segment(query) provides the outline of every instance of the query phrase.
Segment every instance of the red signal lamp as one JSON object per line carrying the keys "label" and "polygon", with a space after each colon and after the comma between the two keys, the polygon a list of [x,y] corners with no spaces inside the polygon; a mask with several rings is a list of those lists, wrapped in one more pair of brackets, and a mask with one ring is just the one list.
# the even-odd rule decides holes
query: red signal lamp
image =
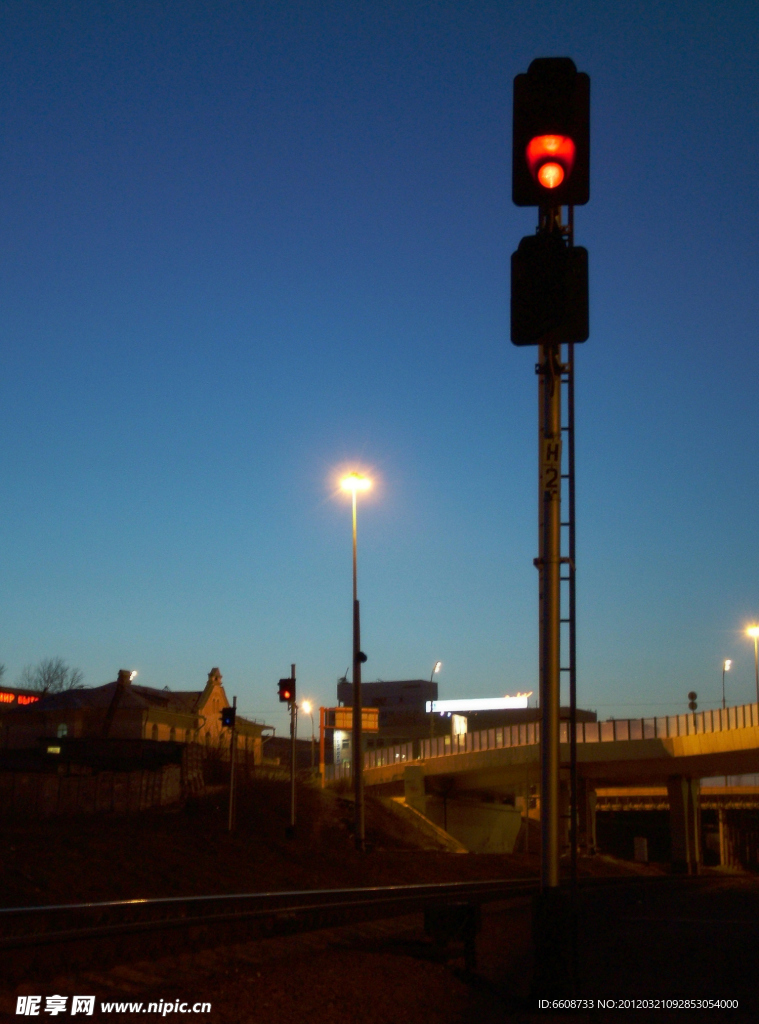
{"label": "red signal lamp", "polygon": [[526,150],[526,158],[532,176],[545,188],[549,190],[558,187],[571,172],[575,162],[576,148],[572,138],[562,135],[542,135],[531,138]]}
{"label": "red signal lamp", "polygon": [[279,698],[280,702],[285,702],[292,703],[295,699],[295,680],[291,678],[284,678],[279,680],[278,688]]}

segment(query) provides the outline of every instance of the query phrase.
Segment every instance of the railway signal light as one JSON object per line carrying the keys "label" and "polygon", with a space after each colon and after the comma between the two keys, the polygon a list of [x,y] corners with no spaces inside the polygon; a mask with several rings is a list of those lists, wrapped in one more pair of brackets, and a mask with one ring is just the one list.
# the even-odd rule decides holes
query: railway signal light
{"label": "railway signal light", "polygon": [[690,711],[695,712],[697,709],[697,692],[693,691],[688,692],[689,706]]}
{"label": "railway signal light", "polygon": [[584,247],[570,247],[560,233],[552,232],[524,237],[511,259],[511,340],[516,345],[544,344],[586,341],[589,334],[588,299],[588,253]]}
{"label": "railway signal light", "polygon": [[531,63],[527,73],[516,76],[514,84],[513,137],[513,202],[519,206],[542,206],[583,205],[589,201],[589,105],[590,82],[588,75],[577,71],[575,64],[570,58],[538,58]]}
{"label": "railway signal light", "polygon": [[223,727],[235,727],[236,709],[233,707],[226,707],[221,710],[221,723]]}
{"label": "railway signal light", "polygon": [[295,680],[291,678],[284,678],[279,680],[279,698],[280,702],[294,703],[295,699]]}

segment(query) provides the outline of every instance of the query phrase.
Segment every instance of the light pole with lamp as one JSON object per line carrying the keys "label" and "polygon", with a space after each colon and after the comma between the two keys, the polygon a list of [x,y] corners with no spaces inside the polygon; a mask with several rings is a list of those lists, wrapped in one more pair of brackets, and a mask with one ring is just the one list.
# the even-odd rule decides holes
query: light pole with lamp
{"label": "light pole with lamp", "polygon": [[757,646],[757,643],[759,639],[759,625],[753,625],[747,628],[746,633],[749,637],[753,638],[755,654],[755,674],[757,699],[758,711],[759,709],[759,654]]}
{"label": "light pole with lamp", "polygon": [[311,765],[312,773],[315,766],[315,742],[314,729],[313,706],[311,702],[307,700],[304,700],[301,706],[303,711],[310,716],[311,722]]}
{"label": "light pole with lamp", "polygon": [[729,671],[731,668],[732,661],[728,659],[723,662],[722,679],[722,708],[724,711],[726,707],[725,686],[725,673]]}
{"label": "light pole with lamp", "polygon": [[[430,679],[430,683],[433,683],[434,675],[439,672],[442,666],[442,662],[437,660],[432,669]],[[433,734],[434,728],[434,712],[432,709],[432,701],[431,699],[430,722],[430,740],[434,738]]]}
{"label": "light pole with lamp", "polygon": [[341,489],[352,494],[353,614],[353,710],[352,722],[353,742],[352,758],[355,806],[355,842],[358,850],[364,850],[365,826],[363,774],[361,678],[361,664],[367,660],[360,647],[360,612],[357,592],[357,491],[367,491],[371,486],[371,480],[355,471],[340,480]]}
{"label": "light pole with lamp", "polygon": [[[728,863],[728,859],[729,853],[727,843],[727,836],[725,810],[725,804],[723,801],[718,807],[719,844],[720,846],[720,864],[724,866]],[[725,682],[725,673],[730,671],[732,663],[730,659],[723,660],[722,679],[722,708],[724,713],[726,707]],[[728,778],[726,774],[724,778],[725,796],[727,796]],[[721,722],[722,728],[726,728],[726,721]]]}

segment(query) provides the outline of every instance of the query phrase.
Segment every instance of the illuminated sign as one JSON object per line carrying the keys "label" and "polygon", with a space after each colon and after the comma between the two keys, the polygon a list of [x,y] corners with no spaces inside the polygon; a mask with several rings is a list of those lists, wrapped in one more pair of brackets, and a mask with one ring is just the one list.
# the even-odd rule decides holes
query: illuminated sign
{"label": "illuminated sign", "polygon": [[47,754],[53,754],[57,755],[61,753],[61,746],[47,746]]}
{"label": "illuminated sign", "polygon": [[0,703],[12,703],[16,700],[19,705],[27,705],[39,701],[39,696],[27,695],[21,694],[17,695],[13,693],[5,691],[0,691]]}
{"label": "illuminated sign", "polygon": [[453,735],[465,735],[468,731],[468,723],[466,717],[456,714],[452,714],[451,719],[451,730]]}
{"label": "illuminated sign", "polygon": [[502,698],[475,698],[454,700],[432,701],[426,701],[426,711],[443,714],[456,712],[515,709],[528,707],[528,698],[532,695],[532,691],[525,693],[519,693],[514,696],[506,696]]}
{"label": "illuminated sign", "polygon": [[[353,709],[349,707],[339,707],[331,709],[325,709],[325,727],[348,731],[352,731],[352,721]],[[379,710],[375,708],[362,708],[362,731],[379,731],[378,718]]]}

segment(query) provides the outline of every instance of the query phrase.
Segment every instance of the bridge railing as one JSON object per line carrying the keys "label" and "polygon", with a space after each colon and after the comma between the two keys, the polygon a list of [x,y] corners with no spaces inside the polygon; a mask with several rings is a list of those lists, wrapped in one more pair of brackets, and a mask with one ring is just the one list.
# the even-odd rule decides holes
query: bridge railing
{"label": "bridge railing", "polygon": [[[759,707],[757,703],[679,715],[647,718],[615,719],[599,722],[577,722],[577,743],[598,743],[618,741],[632,741],[686,736],[759,726]],[[462,753],[538,744],[540,737],[540,722],[530,722],[454,735],[443,736],[421,740],[419,758],[423,760]],[[364,752],[364,768],[368,769],[407,762],[415,761],[412,742]],[[351,778],[350,763],[325,766],[325,782]],[[560,743],[569,743],[569,723],[563,720],[560,724]]]}
{"label": "bridge railing", "polygon": [[413,760],[413,743],[405,743],[390,747],[380,748],[370,751],[365,752],[364,759],[364,768],[371,768]]}
{"label": "bridge railing", "polygon": [[[413,743],[405,743],[388,747],[365,752],[364,757],[364,768],[366,769],[413,760]],[[350,762],[333,765],[325,765],[325,782],[333,782],[338,780],[351,778],[351,767]]]}
{"label": "bridge railing", "polygon": [[[756,703],[720,709],[670,716],[577,723],[577,743],[631,741],[694,735],[759,726],[759,707]],[[438,737],[421,741],[420,758],[425,759],[466,752],[538,744],[540,736],[540,723],[534,722],[472,732],[462,735]],[[560,743],[569,743],[569,723],[563,720],[560,724]],[[381,763],[365,760],[367,769]]]}

